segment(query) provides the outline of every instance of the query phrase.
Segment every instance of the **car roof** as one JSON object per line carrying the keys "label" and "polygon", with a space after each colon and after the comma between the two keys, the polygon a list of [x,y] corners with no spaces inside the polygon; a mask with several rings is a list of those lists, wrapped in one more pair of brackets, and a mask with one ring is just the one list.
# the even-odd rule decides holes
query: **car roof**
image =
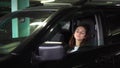
{"label": "car roof", "polygon": [[23,11],[57,11],[61,8],[71,7],[69,6],[57,6],[53,5],[55,6],[41,6],[29,7],[22,10]]}

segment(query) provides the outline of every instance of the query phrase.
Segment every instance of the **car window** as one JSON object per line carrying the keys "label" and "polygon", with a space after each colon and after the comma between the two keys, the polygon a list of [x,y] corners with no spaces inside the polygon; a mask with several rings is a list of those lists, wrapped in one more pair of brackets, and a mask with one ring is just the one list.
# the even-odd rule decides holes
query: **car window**
{"label": "car window", "polygon": [[62,42],[68,45],[70,39],[72,35],[74,28],[75,30],[76,25],[85,24],[89,26],[90,28],[88,41],[86,42],[86,46],[91,46],[89,47],[96,46],[97,46],[97,39],[96,41],[97,37],[95,25],[95,19],[94,15],[91,14],[85,15],[84,16],[79,13],[80,12],[76,12],[68,15],[70,17],[66,17],[64,16],[62,20],[57,21],[57,25],[54,29],[54,31],[52,35],[52,36],[47,37],[50,38],[46,41]]}
{"label": "car window", "polygon": [[108,24],[108,41],[107,39],[108,44],[114,44],[119,43],[120,39],[120,23],[119,25],[120,21],[120,18],[119,20],[120,16],[120,13],[119,12],[111,11],[110,13],[109,11],[106,15],[106,19]]}
{"label": "car window", "polygon": [[[112,36],[119,34],[120,34],[120,23],[119,25],[120,20],[119,19],[120,15],[116,15],[114,16],[108,17],[109,21],[109,27],[111,35],[114,35]],[[114,25],[113,23],[114,21]]]}
{"label": "car window", "polygon": [[[10,52],[20,44],[14,44],[15,43],[19,42],[19,43],[24,40],[24,39],[28,37],[33,33],[35,32],[33,31],[36,31],[39,26],[39,29],[42,29],[47,23],[44,21],[49,17],[50,17],[51,14],[55,12],[50,11],[52,12],[48,11],[49,12],[45,11],[24,11],[24,12],[22,11],[20,12],[16,12],[6,17],[2,20],[1,19],[0,26],[0,53],[2,53],[4,51],[8,52],[4,54],[6,54]],[[13,47],[12,45],[13,44]],[[7,48],[8,47],[10,48]],[[8,50],[10,51],[7,51]]]}

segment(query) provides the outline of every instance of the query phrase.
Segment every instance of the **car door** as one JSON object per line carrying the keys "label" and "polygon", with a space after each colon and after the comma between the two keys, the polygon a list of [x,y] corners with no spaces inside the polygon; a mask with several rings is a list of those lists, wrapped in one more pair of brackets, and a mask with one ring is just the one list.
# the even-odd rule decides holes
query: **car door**
{"label": "car door", "polygon": [[[44,43],[49,41],[50,42],[62,42],[62,46],[65,47],[67,45],[68,45],[69,40],[72,34],[74,29],[77,24],[86,24],[90,26],[91,28],[90,27],[91,33],[90,31],[91,36],[90,40],[89,38],[90,43],[88,43],[88,47],[81,48],[81,50],[82,51],[69,54],[66,54],[66,51],[64,57],[62,59],[50,61],[46,60],[48,61],[38,61],[41,59],[39,58],[36,60],[35,58],[35,62],[39,62],[34,64],[36,65],[37,63],[38,67],[46,67],[44,68],[51,67],[58,67],[56,68],[61,67],[59,68],[64,67],[71,68],[75,67],[76,68],[83,67],[81,68],[95,66],[93,65],[94,61],[95,56],[96,58],[95,54],[97,54],[92,51],[97,48],[95,47],[98,46],[96,39],[97,38],[96,34],[95,23],[96,25],[95,20],[95,13],[94,13],[90,10],[80,10],[80,8],[76,7],[70,7],[72,8],[68,8],[63,11],[59,13],[58,14],[60,15],[56,16],[56,20],[54,20],[54,25],[48,30],[50,30],[50,34],[48,35],[46,40],[42,43],[44,44]],[[42,51],[37,48],[35,52],[36,56],[39,56],[40,55],[39,52]],[[49,46],[51,46],[55,44],[56,43],[53,43],[49,44]],[[51,55],[54,56],[58,55],[57,54],[55,55],[53,53],[49,53],[54,55]],[[43,46],[41,45],[43,44],[39,44],[40,45],[39,47]],[[89,44],[92,43],[91,42],[96,44]],[[65,15],[62,13],[66,13]],[[76,9],[74,10],[71,9]],[[48,45],[43,45],[46,46]],[[33,60],[34,62],[34,59]]]}
{"label": "car door", "polygon": [[[66,15],[63,15],[60,13],[61,16],[57,15],[59,16],[56,20],[54,25],[55,27],[49,30],[52,30],[50,35],[46,41],[53,41],[57,42],[53,38],[59,39],[57,41],[58,43],[61,37],[62,39],[62,43],[65,43],[61,45],[63,46],[63,47],[67,45],[65,44],[68,44],[70,36],[72,35],[72,31],[73,31],[75,26],[80,23],[83,22],[84,24],[89,24],[87,23],[86,22],[86,19],[90,24],[90,20],[87,19],[91,19],[93,23],[94,22],[91,29],[94,30],[90,33],[92,33],[91,37],[95,39],[92,39],[93,43],[96,42],[94,46],[96,47],[89,47],[81,48],[81,50],[82,51],[69,54],[65,54],[65,56],[61,59],[54,61],[50,61],[38,63],[39,67],[43,66],[43,67],[47,68],[48,67],[60,67],[75,68],[91,68],[89,67],[96,68],[97,67],[101,68],[112,67],[114,68],[115,66],[117,64],[118,66],[119,62],[120,61],[117,61],[118,57],[120,57],[115,55],[119,55],[119,49],[115,49],[119,47],[116,43],[116,45],[115,47],[112,43],[110,46],[107,46],[105,38],[107,37],[102,38],[104,37],[106,33],[104,33],[106,29],[104,29],[105,27],[107,28],[105,21],[106,21],[106,16],[104,15],[100,12],[104,10],[102,9],[99,11],[93,10],[95,11],[85,8],[87,9],[75,8],[78,10],[70,10],[72,8],[70,8],[69,11],[69,13],[67,8],[66,11],[62,11],[62,13],[66,13]],[[59,38],[56,37],[57,32],[59,36],[60,35],[62,34],[63,35]],[[115,64],[114,65],[114,61],[115,61],[116,64]],[[84,22],[81,20],[85,20]],[[54,54],[53,56],[55,56]],[[115,19],[116,21],[116,18]]]}
{"label": "car door", "polygon": [[[104,33],[104,41],[105,45],[109,45],[107,46],[112,45],[113,45],[113,48],[118,45],[120,44],[119,40],[120,42],[120,25],[119,24],[120,20],[119,19],[120,15],[119,10],[120,12],[119,7],[115,7],[114,5],[114,8],[112,7],[106,10],[103,10],[104,20],[102,20],[103,24],[103,27],[104,31],[103,29]],[[114,62],[111,63],[113,63],[113,67],[115,68],[119,68],[120,66],[119,65],[120,61],[119,63],[120,59],[120,57],[119,52],[120,52],[119,48],[120,47],[116,48],[113,50],[117,52],[113,54],[113,58],[110,60]]]}

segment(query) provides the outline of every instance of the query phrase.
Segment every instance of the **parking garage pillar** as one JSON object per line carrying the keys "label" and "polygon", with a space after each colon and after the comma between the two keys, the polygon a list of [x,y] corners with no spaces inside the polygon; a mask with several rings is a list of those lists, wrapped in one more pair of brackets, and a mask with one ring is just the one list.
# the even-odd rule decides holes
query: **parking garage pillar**
{"label": "parking garage pillar", "polygon": [[[20,22],[21,18],[16,18],[12,20],[12,37],[15,38],[27,36],[30,34],[29,20],[29,18],[25,18],[23,19],[22,17],[22,20],[25,20],[21,22],[21,20]],[[11,10],[12,12],[23,9],[27,7],[29,7],[29,0],[11,0]]]}

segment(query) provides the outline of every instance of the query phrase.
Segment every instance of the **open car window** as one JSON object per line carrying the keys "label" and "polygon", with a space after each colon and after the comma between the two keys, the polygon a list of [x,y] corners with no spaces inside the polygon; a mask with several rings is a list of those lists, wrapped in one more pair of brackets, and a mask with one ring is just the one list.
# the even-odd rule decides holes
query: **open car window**
{"label": "open car window", "polygon": [[69,41],[71,37],[76,26],[82,24],[87,24],[90,28],[88,41],[86,43],[86,51],[87,49],[87,48],[92,47],[98,46],[97,43],[97,36],[96,32],[97,34],[96,30],[97,32],[95,25],[96,25],[95,20],[94,14],[90,14],[89,16],[88,12],[84,17],[82,13],[81,15],[81,13],[77,11],[78,12],[72,13],[66,17],[64,15],[63,19],[58,20],[56,25],[50,30],[52,30],[50,35],[49,35],[47,39],[44,43],[47,42],[55,42],[51,44],[53,44],[58,42],[59,43],[63,43],[63,46],[69,45]]}

